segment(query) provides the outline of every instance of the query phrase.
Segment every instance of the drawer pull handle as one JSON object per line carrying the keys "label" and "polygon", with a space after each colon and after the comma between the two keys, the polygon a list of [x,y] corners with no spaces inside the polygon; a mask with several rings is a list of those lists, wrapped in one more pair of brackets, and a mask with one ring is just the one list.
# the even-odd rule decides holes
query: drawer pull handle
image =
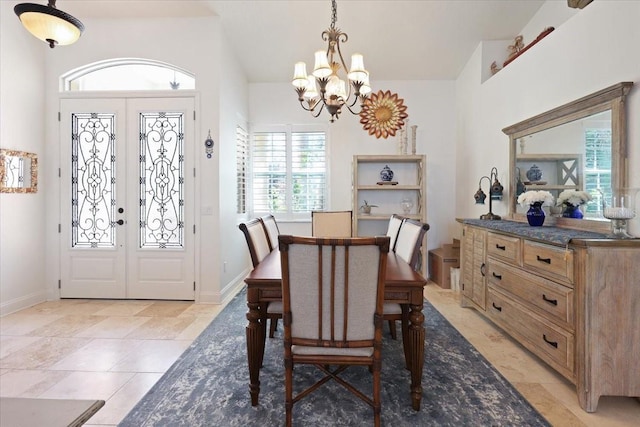
{"label": "drawer pull handle", "polygon": [[484,263],[483,262],[480,268],[480,271],[482,276],[485,277],[485,274],[486,264]]}
{"label": "drawer pull handle", "polygon": [[558,348],[558,343],[556,342],[551,341],[547,339],[546,334],[543,334],[543,340],[547,343],[555,348]]}
{"label": "drawer pull handle", "polygon": [[497,249],[505,251],[503,250],[506,250],[506,246],[502,245],[499,245],[497,244],[495,245]]}
{"label": "drawer pull handle", "polygon": [[499,280],[503,279],[502,278],[502,275],[497,274],[494,272],[492,272],[493,277]]}
{"label": "drawer pull handle", "polygon": [[541,258],[538,254],[537,256],[537,261],[543,262],[544,263],[551,264],[551,258]]}
{"label": "drawer pull handle", "polygon": [[492,304],[493,308],[500,312],[502,311],[502,307],[500,307],[496,306],[495,302],[492,302]]}
{"label": "drawer pull handle", "polygon": [[542,295],[543,300],[553,305],[557,306],[558,304],[558,300],[556,299],[551,299],[547,298],[545,294]]}

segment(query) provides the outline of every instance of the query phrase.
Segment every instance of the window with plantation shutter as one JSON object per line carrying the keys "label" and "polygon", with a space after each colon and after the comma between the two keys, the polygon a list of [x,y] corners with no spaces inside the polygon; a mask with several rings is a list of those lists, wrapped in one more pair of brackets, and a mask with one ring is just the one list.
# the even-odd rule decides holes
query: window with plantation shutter
{"label": "window with plantation shutter", "polygon": [[608,198],[611,194],[611,133],[611,129],[585,129],[585,190],[593,196],[594,202],[587,204],[587,212],[592,213],[601,213],[602,201],[602,193],[599,191],[604,191],[604,197]]}
{"label": "window with plantation shutter", "polygon": [[247,212],[247,192],[249,157],[249,145],[248,134],[244,129],[237,125],[236,130],[236,145],[237,177],[237,214],[243,214]]}
{"label": "window with plantation shutter", "polygon": [[252,133],[252,141],[250,155],[252,170],[251,178],[252,202],[252,215],[257,216],[268,213],[291,219],[307,217],[312,210],[322,210],[326,208],[327,186],[326,133],[322,131],[296,131],[292,126],[282,131],[256,132]]}

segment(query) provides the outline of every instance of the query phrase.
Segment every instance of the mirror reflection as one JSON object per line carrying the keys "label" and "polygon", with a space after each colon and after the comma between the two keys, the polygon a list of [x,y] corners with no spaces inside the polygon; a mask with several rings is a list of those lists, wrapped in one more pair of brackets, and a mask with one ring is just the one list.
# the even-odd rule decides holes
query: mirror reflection
{"label": "mirror reflection", "polygon": [[[522,192],[530,190],[543,190],[551,192],[557,202],[559,196],[564,200],[571,197],[574,202],[574,190],[585,193],[579,195],[584,204],[580,205],[580,214],[563,216],[561,205],[549,209],[552,216],[556,217],[555,225],[594,231],[607,232],[609,223],[603,212],[605,202],[617,189],[626,187],[628,174],[627,167],[626,117],[625,99],[633,86],[633,82],[621,82],[530,118],[503,129],[510,139],[509,218],[517,220],[526,220],[525,209],[518,205],[517,198]],[[566,210],[571,203],[561,203]]]}
{"label": "mirror reflection", "polygon": [[0,192],[11,193],[29,193],[37,191],[37,154],[13,150],[0,149]]}
{"label": "mirror reflection", "polygon": [[[603,199],[611,196],[612,188],[611,171],[612,148],[611,109],[602,112],[519,138],[516,142],[517,147],[515,175],[516,179],[516,197],[521,193],[528,190],[546,190],[551,192],[556,200],[564,190],[586,191],[592,199],[580,207],[585,218],[603,220]],[[526,209],[516,205],[516,212],[525,213]],[[556,214],[560,214],[556,208]]]}

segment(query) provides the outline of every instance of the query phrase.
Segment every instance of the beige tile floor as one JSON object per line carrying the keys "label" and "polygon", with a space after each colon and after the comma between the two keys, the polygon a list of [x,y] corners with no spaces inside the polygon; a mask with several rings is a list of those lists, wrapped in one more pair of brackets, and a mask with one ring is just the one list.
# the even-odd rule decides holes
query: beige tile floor
{"label": "beige tile floor", "polygon": [[[102,399],[107,403],[89,421],[87,426],[116,426],[133,406],[142,397],[219,312],[223,307],[180,302],[78,300],[64,300],[44,303],[0,318],[0,396],[12,397]],[[460,308],[455,293],[430,284],[425,289],[425,295],[462,334],[555,426],[640,426],[640,401],[630,398],[602,397],[596,414],[587,414],[578,405],[574,387],[472,310]]]}

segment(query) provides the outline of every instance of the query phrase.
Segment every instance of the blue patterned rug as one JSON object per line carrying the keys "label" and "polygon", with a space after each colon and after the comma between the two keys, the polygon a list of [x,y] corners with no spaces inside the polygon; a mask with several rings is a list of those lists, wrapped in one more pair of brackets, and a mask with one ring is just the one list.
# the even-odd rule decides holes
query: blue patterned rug
{"label": "blue patterned rug", "polygon": [[[260,373],[261,389],[258,407],[251,407],[245,338],[246,314],[246,288],[237,295],[121,422],[120,426],[140,427],[147,426],[225,426],[278,426],[284,424],[284,374],[281,322],[275,338],[267,340],[263,367]],[[482,357],[432,305],[426,301],[424,305],[426,336],[422,407],[419,412],[412,410],[409,389],[409,373],[404,367],[401,338],[395,341],[389,338],[386,328],[383,351],[382,388],[382,424],[388,426],[549,426],[545,419]],[[293,421],[296,426],[360,426],[373,424],[372,409],[332,380],[318,390],[294,406]],[[344,374],[368,395],[371,389],[371,376],[365,367],[351,367]],[[316,368],[299,366],[294,376],[294,390],[299,390],[318,376]]]}

